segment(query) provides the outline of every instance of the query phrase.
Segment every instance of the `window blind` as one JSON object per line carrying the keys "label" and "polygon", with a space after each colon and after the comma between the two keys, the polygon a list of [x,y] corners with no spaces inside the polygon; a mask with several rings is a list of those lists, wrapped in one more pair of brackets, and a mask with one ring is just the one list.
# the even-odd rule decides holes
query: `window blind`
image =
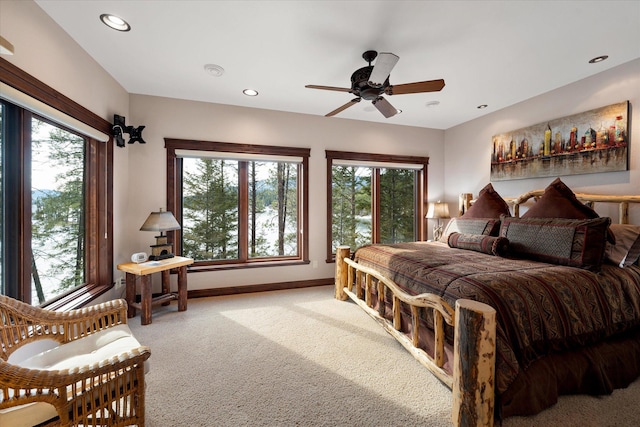
{"label": "window blind", "polygon": [[333,159],[332,166],[364,167],[378,168],[393,169],[416,170],[422,170],[425,166],[421,164],[404,163],[384,162],[367,161],[359,160],[337,159]]}
{"label": "window blind", "polygon": [[0,98],[18,106],[28,110],[38,115],[53,121],[81,134],[97,140],[103,142],[109,141],[109,135],[102,132],[34,98],[0,81]]}
{"label": "window blind", "polygon": [[248,153],[226,152],[204,151],[196,150],[176,149],[175,152],[176,157],[183,158],[195,158],[218,159],[226,160],[247,161],[279,162],[294,163],[302,163],[303,158],[298,156],[271,155],[267,154],[252,154]]}

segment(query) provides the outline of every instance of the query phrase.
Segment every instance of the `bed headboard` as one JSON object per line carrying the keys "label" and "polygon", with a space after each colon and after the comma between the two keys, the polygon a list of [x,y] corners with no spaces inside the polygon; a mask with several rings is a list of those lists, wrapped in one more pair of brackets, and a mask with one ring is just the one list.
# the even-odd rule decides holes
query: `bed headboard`
{"label": "bed headboard", "polygon": [[[574,193],[577,199],[594,209],[596,203],[618,204],[618,223],[623,224],[629,223],[629,208],[630,204],[640,204],[640,195],[602,195],[582,193]],[[520,206],[524,204],[531,199],[537,200],[544,192],[544,190],[534,190],[523,194],[515,198],[503,198],[511,208],[514,216],[519,218],[520,214]],[[458,216],[463,215],[467,211],[474,201],[472,193],[461,193],[459,197],[459,208]]]}

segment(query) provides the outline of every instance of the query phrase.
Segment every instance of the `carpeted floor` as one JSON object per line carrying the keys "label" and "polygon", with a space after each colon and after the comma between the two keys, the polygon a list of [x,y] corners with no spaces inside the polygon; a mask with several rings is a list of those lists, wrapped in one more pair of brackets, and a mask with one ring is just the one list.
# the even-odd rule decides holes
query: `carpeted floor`
{"label": "carpeted floor", "polygon": [[[190,299],[187,312],[177,312],[176,304],[166,307],[154,307],[152,325],[141,326],[139,316],[128,321],[138,340],[152,348],[151,369],[147,377],[146,416],[149,427],[191,426],[450,426],[451,392],[421,365],[374,321],[353,303],[333,299],[333,288],[327,286],[286,291],[277,291],[226,297]],[[552,426],[631,426],[640,423],[640,380],[628,388],[604,397],[573,396],[564,398],[554,407],[534,417],[506,419],[504,427]]]}

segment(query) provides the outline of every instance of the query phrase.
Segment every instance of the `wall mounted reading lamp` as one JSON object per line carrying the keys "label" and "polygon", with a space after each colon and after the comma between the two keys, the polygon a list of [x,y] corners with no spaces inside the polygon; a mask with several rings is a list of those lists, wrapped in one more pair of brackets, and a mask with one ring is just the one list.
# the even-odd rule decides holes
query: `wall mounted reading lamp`
{"label": "wall mounted reading lamp", "polygon": [[126,126],[125,121],[125,117],[117,115],[114,115],[114,123],[112,127],[113,135],[115,140],[118,147],[125,147],[125,141],[122,134],[126,133],[129,134],[130,138],[128,142],[130,144],[137,142],[144,144],[145,142],[142,138],[142,132],[145,126],[140,126],[136,127],[130,126]]}

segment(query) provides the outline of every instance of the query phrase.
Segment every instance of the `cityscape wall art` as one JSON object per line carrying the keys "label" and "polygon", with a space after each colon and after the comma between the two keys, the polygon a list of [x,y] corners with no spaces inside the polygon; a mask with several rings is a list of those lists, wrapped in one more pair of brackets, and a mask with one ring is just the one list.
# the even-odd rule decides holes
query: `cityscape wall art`
{"label": "cityscape wall art", "polygon": [[582,174],[622,171],[628,170],[629,164],[628,156],[629,142],[628,122],[629,114],[629,102],[625,101],[577,114],[556,119],[520,129],[492,136],[491,181],[498,181],[539,177],[551,177]]}

